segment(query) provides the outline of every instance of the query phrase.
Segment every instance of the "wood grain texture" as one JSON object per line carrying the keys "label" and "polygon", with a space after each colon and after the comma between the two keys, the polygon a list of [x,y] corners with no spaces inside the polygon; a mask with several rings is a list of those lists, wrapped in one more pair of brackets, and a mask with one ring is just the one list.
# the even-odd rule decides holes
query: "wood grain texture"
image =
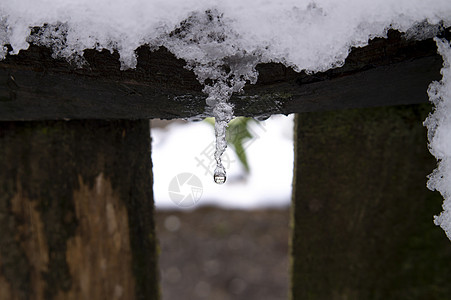
{"label": "wood grain texture", "polygon": [[[22,51],[16,56],[8,55],[6,59],[0,62],[0,120],[104,119],[185,118],[210,116],[212,111],[205,105],[205,96],[193,72],[184,68],[186,62],[176,58],[164,48],[151,52],[148,46],[137,48],[138,62],[136,69],[121,71],[118,54],[105,51],[85,50],[84,57],[88,64],[80,69],[63,60],[52,58],[50,48],[31,46],[28,50]],[[344,66],[321,73],[312,74],[298,73],[280,64],[271,63],[258,65],[259,79],[255,85],[247,84],[242,93],[234,95],[231,100],[235,107],[235,116],[254,116],[362,107],[373,107],[428,102],[426,91],[430,82],[440,79],[441,58],[436,52],[436,45],[431,39],[422,41],[407,40],[398,32],[390,31],[387,39],[376,38],[365,47],[352,50]],[[443,32],[443,36],[450,36],[449,29]]]}
{"label": "wood grain texture", "polygon": [[292,248],[292,286],[291,295],[293,300],[331,300],[422,299],[439,300],[448,298],[451,293],[451,287],[448,283],[451,276],[451,247],[443,231],[433,224],[433,216],[441,211],[442,198],[438,192],[431,192],[426,187],[427,175],[435,168],[436,162],[427,150],[426,129],[421,125],[431,108],[425,104],[395,107],[347,110],[336,112],[317,112],[297,115],[295,129],[295,168],[293,184]]}
{"label": "wood grain texture", "polygon": [[153,215],[153,205],[149,126],[149,121],[93,121],[0,122],[0,299],[94,299],[158,299],[157,262]]}

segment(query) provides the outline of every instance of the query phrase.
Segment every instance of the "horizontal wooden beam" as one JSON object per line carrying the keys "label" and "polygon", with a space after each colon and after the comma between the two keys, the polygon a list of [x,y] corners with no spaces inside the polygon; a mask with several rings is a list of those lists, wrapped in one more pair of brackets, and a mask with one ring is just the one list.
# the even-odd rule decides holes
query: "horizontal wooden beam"
{"label": "horizontal wooden beam", "polygon": [[[106,51],[85,50],[84,57],[88,63],[84,68],[77,68],[64,60],[52,58],[50,49],[33,45],[16,55],[8,55],[0,64],[0,121],[23,120],[90,119],[127,119],[160,118],[166,119],[202,117],[210,115],[205,103],[205,95],[193,72],[184,68],[185,62],[175,57],[164,48],[151,52],[149,47],[143,46],[137,49],[138,61],[136,69],[120,71],[119,54]],[[258,65],[259,79],[255,85],[247,84],[243,93],[232,97],[231,101],[235,106],[235,116],[255,116],[353,108],[420,103],[427,101],[427,88],[430,82],[440,79],[441,58],[436,52],[436,46],[432,39],[421,41],[407,40],[397,31],[390,31],[387,39],[375,38],[366,47],[353,49],[343,67],[311,75],[297,73],[281,64],[272,63]]]}

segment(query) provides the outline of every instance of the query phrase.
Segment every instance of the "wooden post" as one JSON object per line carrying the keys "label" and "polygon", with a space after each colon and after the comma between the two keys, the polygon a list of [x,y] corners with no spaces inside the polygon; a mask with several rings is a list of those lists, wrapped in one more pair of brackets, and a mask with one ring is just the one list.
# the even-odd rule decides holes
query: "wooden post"
{"label": "wooden post", "polygon": [[14,300],[19,299],[158,299],[157,264],[154,225],[149,121],[145,120],[125,121],[82,120],[78,121],[0,122],[0,299]]}
{"label": "wooden post", "polygon": [[435,160],[427,151],[426,130],[421,124],[431,109],[428,104],[371,109],[362,109],[298,114],[296,120],[294,191],[293,195],[292,272],[292,299],[313,300],[356,299],[448,299],[451,294],[449,280],[451,276],[451,247],[442,230],[433,224],[432,216],[441,211],[441,196],[426,189],[426,177],[435,167]]}

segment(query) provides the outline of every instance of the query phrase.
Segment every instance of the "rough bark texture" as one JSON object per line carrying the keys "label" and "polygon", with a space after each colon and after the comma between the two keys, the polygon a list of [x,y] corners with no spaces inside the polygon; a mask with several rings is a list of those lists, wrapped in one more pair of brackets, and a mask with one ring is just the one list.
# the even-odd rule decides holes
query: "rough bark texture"
{"label": "rough bark texture", "polygon": [[[151,52],[148,47],[142,46],[136,50],[138,61],[136,69],[121,71],[118,54],[105,51],[85,50],[84,57],[89,64],[79,70],[64,60],[52,58],[50,48],[31,46],[28,50],[22,51],[16,56],[10,55],[0,63],[0,120],[105,119],[183,118],[207,116],[211,114],[205,104],[205,96],[193,72],[184,68],[186,62],[176,58],[164,48]],[[370,107],[427,102],[426,91],[429,83],[440,78],[441,58],[436,52],[435,42],[430,39],[422,41],[407,40],[398,32],[390,31],[387,39],[375,38],[366,47],[353,49],[343,67],[311,75],[296,72],[280,64],[271,63],[258,65],[259,79],[256,85],[247,84],[242,94],[233,96],[231,100],[235,107],[235,116],[258,116],[271,114],[330,110],[340,108]],[[444,36],[450,36],[449,29],[442,32]]]}
{"label": "rough bark texture", "polygon": [[154,228],[149,126],[149,121],[93,121],[0,122],[0,299],[16,300],[29,299],[158,299],[157,264]]}
{"label": "rough bark texture", "polygon": [[429,104],[386,108],[349,110],[334,112],[299,114],[296,119],[295,168],[292,225],[292,299],[312,300],[407,299],[448,299],[451,292],[449,281],[451,277],[451,245],[442,230],[433,224],[432,217],[441,211],[441,195],[426,189],[426,176],[435,168],[435,159],[428,153],[425,128],[421,125],[430,110]]}

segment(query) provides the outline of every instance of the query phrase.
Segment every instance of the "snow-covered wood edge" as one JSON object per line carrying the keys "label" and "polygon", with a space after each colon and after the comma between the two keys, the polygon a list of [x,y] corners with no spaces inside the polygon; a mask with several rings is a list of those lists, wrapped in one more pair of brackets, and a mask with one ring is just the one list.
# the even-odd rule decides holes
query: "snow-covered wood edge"
{"label": "snow-covered wood edge", "polygon": [[[137,49],[138,61],[137,68],[121,71],[118,54],[105,51],[86,50],[84,56],[87,63],[82,69],[64,60],[52,58],[51,50],[44,47],[33,46],[17,55],[8,55],[0,64],[0,120],[109,119],[128,119],[161,118],[165,119],[206,117],[210,115],[202,89],[193,72],[184,68],[185,62],[177,58],[163,48],[153,51],[144,46]],[[432,39],[420,41],[406,39],[397,31],[389,31],[387,39],[375,38],[366,47],[353,49],[344,66],[321,73],[312,74],[298,73],[280,64],[258,64],[259,78],[257,84],[245,86],[243,93],[232,97],[236,116],[254,116],[352,108],[398,105],[428,102],[427,87],[432,81],[440,79],[442,60]],[[440,33],[449,39],[450,30]]]}

